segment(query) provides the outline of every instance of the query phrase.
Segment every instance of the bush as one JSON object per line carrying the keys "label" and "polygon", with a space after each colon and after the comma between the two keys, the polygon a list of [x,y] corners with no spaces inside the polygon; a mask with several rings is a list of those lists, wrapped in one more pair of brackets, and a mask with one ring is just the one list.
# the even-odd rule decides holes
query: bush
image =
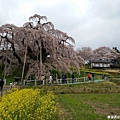
{"label": "bush", "polygon": [[41,89],[25,89],[19,90],[15,89],[10,92],[10,91],[1,98],[0,105],[0,120],[49,120],[47,119],[52,120],[54,116],[56,113],[56,106],[55,97],[52,92],[48,92],[46,93]]}

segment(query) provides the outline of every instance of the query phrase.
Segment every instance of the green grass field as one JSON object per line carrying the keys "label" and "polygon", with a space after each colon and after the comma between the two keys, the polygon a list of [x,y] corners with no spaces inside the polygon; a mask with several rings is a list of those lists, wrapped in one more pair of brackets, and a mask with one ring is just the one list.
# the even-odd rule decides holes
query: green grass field
{"label": "green grass field", "polygon": [[107,116],[115,116],[115,115],[119,117],[120,115],[120,86],[108,81],[104,81],[106,82],[91,83],[87,83],[74,85],[69,85],[57,86],[53,85],[45,86],[39,86],[39,88],[43,88],[45,90],[53,91],[57,97],[57,102],[58,102],[60,107],[63,112],[62,117],[61,115],[60,120],[64,119],[65,120],[108,120]]}
{"label": "green grass field", "polygon": [[64,113],[63,115],[66,120],[105,120],[109,119],[106,117],[109,115],[115,115],[120,116],[120,93],[115,93],[117,94],[63,94],[57,95],[58,97],[58,101],[63,109],[64,109]]}

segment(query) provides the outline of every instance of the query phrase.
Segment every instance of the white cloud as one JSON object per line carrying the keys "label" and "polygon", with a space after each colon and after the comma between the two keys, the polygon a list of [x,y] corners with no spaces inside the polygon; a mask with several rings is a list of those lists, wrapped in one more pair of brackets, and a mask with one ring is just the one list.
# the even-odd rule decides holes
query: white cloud
{"label": "white cloud", "polygon": [[10,1],[6,0],[2,1],[2,0],[0,2],[0,12],[1,16],[0,21],[0,25],[2,25],[8,23],[12,23],[18,26],[22,26],[24,23],[28,21],[28,18],[36,13],[42,15],[46,16],[48,19],[48,21],[50,21],[54,24],[56,29],[59,29],[65,32],[74,38],[76,42],[76,47],[83,47],[88,46],[92,48],[97,48],[103,45],[105,46],[112,47],[117,46],[120,50],[120,40],[119,42],[120,36],[120,29],[119,31],[120,25],[120,0],[68,0],[17,0],[19,1],[14,0],[10,0]]}

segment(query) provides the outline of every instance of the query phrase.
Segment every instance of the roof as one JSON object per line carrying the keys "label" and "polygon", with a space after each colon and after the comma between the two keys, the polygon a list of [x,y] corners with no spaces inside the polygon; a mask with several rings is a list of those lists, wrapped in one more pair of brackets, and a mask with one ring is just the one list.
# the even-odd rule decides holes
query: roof
{"label": "roof", "polygon": [[95,59],[91,60],[91,63],[111,63],[111,60],[105,59]]}

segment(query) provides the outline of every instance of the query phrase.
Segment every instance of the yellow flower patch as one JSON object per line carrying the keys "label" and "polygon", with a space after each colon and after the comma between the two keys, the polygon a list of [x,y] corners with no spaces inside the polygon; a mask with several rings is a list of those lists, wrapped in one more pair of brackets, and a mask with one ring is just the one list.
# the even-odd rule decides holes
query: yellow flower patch
{"label": "yellow flower patch", "polygon": [[53,93],[51,92],[44,93],[43,90],[39,89],[21,89],[23,90],[14,89],[14,90],[8,92],[9,94],[4,94],[0,102],[0,120],[51,120],[56,112],[56,106],[55,97]]}

